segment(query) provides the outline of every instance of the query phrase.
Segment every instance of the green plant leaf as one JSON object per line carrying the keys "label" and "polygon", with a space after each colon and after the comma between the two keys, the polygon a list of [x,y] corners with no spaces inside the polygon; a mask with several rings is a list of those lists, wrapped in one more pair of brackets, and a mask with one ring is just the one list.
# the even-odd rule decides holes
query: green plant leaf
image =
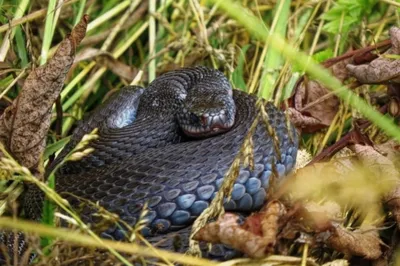
{"label": "green plant leaf", "polygon": [[241,50],[239,54],[238,62],[236,67],[233,73],[232,74],[232,82],[235,88],[238,88],[243,91],[246,91],[246,84],[244,80],[244,69],[245,57],[246,53],[250,46],[250,44],[246,45],[241,49]]}
{"label": "green plant leaf", "polygon": [[[326,20],[327,22],[324,27],[325,31],[335,34],[341,32],[346,32],[351,30],[361,21],[363,17],[367,16],[372,13],[373,10],[378,1],[376,0],[340,0],[335,2],[333,6],[329,11],[322,15],[322,18]],[[343,14],[343,22],[341,27],[342,16]]]}
{"label": "green plant leaf", "polygon": [[46,161],[49,157],[52,154],[56,152],[62,148],[69,142],[70,138],[71,137],[66,137],[58,141],[47,146],[44,152],[43,156],[43,160]]}

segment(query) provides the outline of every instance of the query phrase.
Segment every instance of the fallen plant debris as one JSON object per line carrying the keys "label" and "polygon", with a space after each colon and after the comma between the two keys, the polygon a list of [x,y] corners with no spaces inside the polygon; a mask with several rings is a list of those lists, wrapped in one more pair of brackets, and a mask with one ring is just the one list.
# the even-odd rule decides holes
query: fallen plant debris
{"label": "fallen plant debris", "polygon": [[[293,117],[292,121],[297,127],[301,128],[304,133],[311,133],[320,130],[329,126],[337,114],[339,106],[339,99],[329,89],[324,87],[318,82],[314,80],[310,80],[307,76],[303,76],[296,85],[292,101],[293,103],[291,108],[289,108],[290,112]],[[330,68],[332,74],[342,82],[348,78],[348,74],[345,67],[352,59],[346,59],[333,64]]]}
{"label": "fallen plant debris", "polygon": [[6,108],[0,119],[0,140],[19,163],[24,166],[35,171],[38,171],[41,156],[46,145],[46,138],[50,125],[52,107],[56,99],[59,95],[63,87],[66,76],[73,62],[76,49],[79,44],[85,35],[89,17],[85,15],[82,20],[65,40],[61,43],[53,57],[44,65],[33,70],[26,79],[23,87],[17,98],[13,101],[12,105]]}
{"label": "fallen plant debris", "polygon": [[[261,258],[273,253],[279,247],[275,244],[284,239],[298,239],[298,233],[304,233],[312,236],[308,241],[313,247],[324,245],[344,254],[349,259],[353,256],[359,256],[365,259],[376,260],[382,255],[381,246],[385,246],[379,237],[379,229],[375,225],[363,226],[354,230],[349,229],[342,226],[344,206],[353,204],[357,205],[357,209],[364,205],[365,216],[370,216],[370,221],[375,221],[378,214],[371,211],[374,204],[373,199],[379,202],[379,195],[371,196],[366,205],[362,196],[369,192],[364,192],[357,195],[351,194],[352,188],[346,188],[349,182],[345,179],[351,178],[354,173],[358,172],[356,162],[344,157],[339,159],[335,164],[331,163],[320,164],[316,166],[312,165],[300,170],[296,176],[292,177],[298,182],[304,184],[306,179],[316,186],[304,191],[304,185],[299,187],[298,183],[292,183],[292,189],[301,193],[297,194],[291,191],[290,195],[295,195],[295,198],[309,199],[313,193],[316,200],[323,191],[335,190],[329,194],[324,193],[324,197],[330,197],[339,190],[341,185],[343,191],[338,194],[345,196],[340,202],[330,201],[318,205],[315,201],[308,201],[303,204],[284,204],[275,200],[268,203],[259,213],[251,215],[242,223],[236,214],[226,213],[217,220],[206,225],[194,237],[198,240],[229,245],[252,258]],[[321,179],[318,174],[330,172],[328,178]],[[387,186],[383,186],[382,194],[390,190]],[[371,160],[364,160],[364,164],[371,165]],[[347,163],[347,170],[343,171],[343,165]],[[314,176],[314,180],[310,180],[310,174]],[[358,180],[355,187],[363,181]],[[366,191],[371,191],[367,186]],[[374,160],[382,160],[380,157]],[[317,185],[316,179],[320,179]],[[322,186],[326,188],[321,190]],[[334,176],[337,178],[329,178]]]}
{"label": "fallen plant debris", "polygon": [[114,58],[109,52],[98,49],[92,48],[88,48],[79,52],[75,57],[74,64],[77,64],[82,61],[89,60],[96,60],[97,63],[106,67],[116,75],[117,75],[122,79],[127,80],[125,81],[130,81],[134,79],[138,73],[138,69],[134,68],[123,63]]}
{"label": "fallen plant debris", "polygon": [[203,227],[194,237],[195,240],[216,243],[221,243],[229,245],[238,250],[253,258],[262,258],[273,252],[279,227],[278,226],[279,219],[285,214],[285,210],[282,204],[278,201],[272,201],[266,206],[266,210],[257,214],[258,215],[248,217],[243,225],[238,225],[239,215],[227,213],[221,216],[216,222],[212,222]]}
{"label": "fallen plant debris", "polygon": [[330,228],[326,232],[320,233],[316,236],[326,239],[324,242],[329,246],[334,249],[345,254],[346,257],[350,258],[353,256],[360,256],[366,259],[375,260],[379,258],[382,254],[380,246],[381,242],[376,228],[351,231],[345,229],[339,225],[333,223]]}
{"label": "fallen plant debris", "polygon": [[[382,243],[379,237],[378,230],[375,226],[365,226],[362,228],[354,230],[350,230],[345,228],[340,224],[340,220],[336,222],[333,216],[336,211],[332,212],[332,206],[329,206],[329,213],[326,212],[326,206],[320,206],[314,203],[313,203],[311,209],[308,202],[304,207],[299,209],[301,214],[301,215],[296,218],[303,222],[302,226],[298,228],[307,228],[315,233],[313,241],[315,245],[325,244],[335,250],[344,254],[346,258],[350,259],[353,256],[359,256],[367,259],[374,260],[378,259],[382,254],[381,247]],[[300,226],[297,224],[292,224],[295,226]]]}
{"label": "fallen plant debris", "polygon": [[400,60],[395,57],[400,55],[400,29],[393,26],[390,30],[391,44],[392,44],[391,48],[377,58],[373,60],[367,64],[356,65],[350,64],[347,65],[347,69],[353,77],[354,76],[360,83],[367,84],[400,83]]}

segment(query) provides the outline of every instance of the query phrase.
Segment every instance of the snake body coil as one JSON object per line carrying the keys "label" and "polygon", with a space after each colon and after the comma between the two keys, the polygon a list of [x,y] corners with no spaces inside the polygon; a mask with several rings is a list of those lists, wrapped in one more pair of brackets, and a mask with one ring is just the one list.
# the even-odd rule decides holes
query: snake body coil
{"label": "snake body coil", "polygon": [[[71,141],[59,156],[57,163],[74,147],[84,134],[90,132],[94,127],[99,127],[99,138],[88,145],[95,149],[93,153],[79,161],[66,163],[56,174],[56,190],[70,202],[72,206],[78,206],[79,200],[70,194],[98,203],[109,211],[118,214],[120,218],[129,224],[134,225],[146,201],[149,211],[146,216],[148,223],[142,234],[148,237],[166,233],[187,227],[208,206],[220,187],[224,177],[238,152],[257,114],[256,97],[235,90],[232,95],[235,106],[234,122],[227,132],[213,136],[193,139],[184,134],[177,120],[188,96],[195,91],[212,90],[224,94],[231,89],[229,82],[221,72],[203,67],[183,69],[167,73],[154,80],[146,90],[136,87],[128,87],[123,89],[79,125],[72,136]],[[297,135],[293,126],[289,126],[284,115],[271,104],[265,104],[269,124],[273,130],[273,134],[268,130],[266,124],[260,120],[253,135],[254,157],[255,169],[241,168],[230,199],[224,206],[227,211],[240,211],[248,212],[258,210],[263,205],[270,179],[274,175],[281,177],[288,173],[295,163],[297,151]],[[26,215],[31,219],[41,219],[43,195],[36,187],[29,186],[23,205]],[[124,230],[116,226],[111,226],[102,233],[103,237],[121,240],[125,238]],[[99,218],[92,215],[96,210],[86,204],[81,214],[84,221],[95,225]],[[227,116],[226,112],[221,112],[223,117]],[[221,126],[223,122],[214,119]],[[273,135],[277,138],[274,144]],[[192,132],[200,132],[192,128]]]}

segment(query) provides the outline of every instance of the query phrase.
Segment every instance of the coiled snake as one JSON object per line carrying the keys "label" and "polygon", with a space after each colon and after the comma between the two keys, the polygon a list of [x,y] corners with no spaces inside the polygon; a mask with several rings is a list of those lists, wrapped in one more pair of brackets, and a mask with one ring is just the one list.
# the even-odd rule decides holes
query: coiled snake
{"label": "coiled snake", "polygon": [[[182,69],[166,73],[153,81],[145,90],[139,87],[127,87],[122,89],[96,110],[76,128],[70,142],[60,154],[54,164],[58,163],[79,141],[84,134],[97,127],[99,128],[99,138],[88,145],[96,150],[79,161],[66,163],[56,174],[56,190],[68,200],[72,206],[78,206],[79,200],[70,194],[98,203],[109,211],[118,214],[121,219],[131,225],[135,224],[146,201],[149,211],[146,217],[148,224],[142,232],[148,238],[187,227],[208,206],[220,187],[224,176],[239,151],[244,139],[257,113],[255,97],[231,88],[230,83],[221,72],[204,67]],[[271,104],[265,105],[269,121],[277,138],[278,152],[271,136],[264,122],[259,122],[253,137],[255,168],[251,171],[247,168],[241,168],[232,192],[231,199],[224,204],[226,211],[248,212],[260,209],[265,199],[270,177],[274,174],[281,177],[290,171],[295,163],[297,151],[297,135],[293,126],[289,126],[284,115]],[[40,220],[42,211],[43,193],[35,187],[29,185],[22,205],[28,219]],[[111,226],[102,233],[102,237],[120,240],[125,238],[124,232],[120,227]],[[98,217],[92,215],[96,210],[86,204],[80,214],[85,222],[96,224]],[[3,233],[0,241],[7,242]]]}

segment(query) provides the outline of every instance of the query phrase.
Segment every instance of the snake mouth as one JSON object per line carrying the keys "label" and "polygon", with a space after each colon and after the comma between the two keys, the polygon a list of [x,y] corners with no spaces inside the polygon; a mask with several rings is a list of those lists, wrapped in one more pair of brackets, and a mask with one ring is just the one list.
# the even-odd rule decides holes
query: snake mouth
{"label": "snake mouth", "polygon": [[190,115],[192,123],[181,124],[181,128],[185,135],[192,137],[207,137],[212,136],[223,133],[231,129],[234,123],[234,119],[230,119],[223,113],[216,116],[205,115],[199,116],[201,117]]}
{"label": "snake mouth", "polygon": [[207,127],[208,128],[203,128],[191,126],[186,126],[182,127],[182,129],[184,132],[184,134],[190,137],[207,137],[212,136],[223,133],[229,130],[231,128],[229,127],[215,127],[211,128]]}

